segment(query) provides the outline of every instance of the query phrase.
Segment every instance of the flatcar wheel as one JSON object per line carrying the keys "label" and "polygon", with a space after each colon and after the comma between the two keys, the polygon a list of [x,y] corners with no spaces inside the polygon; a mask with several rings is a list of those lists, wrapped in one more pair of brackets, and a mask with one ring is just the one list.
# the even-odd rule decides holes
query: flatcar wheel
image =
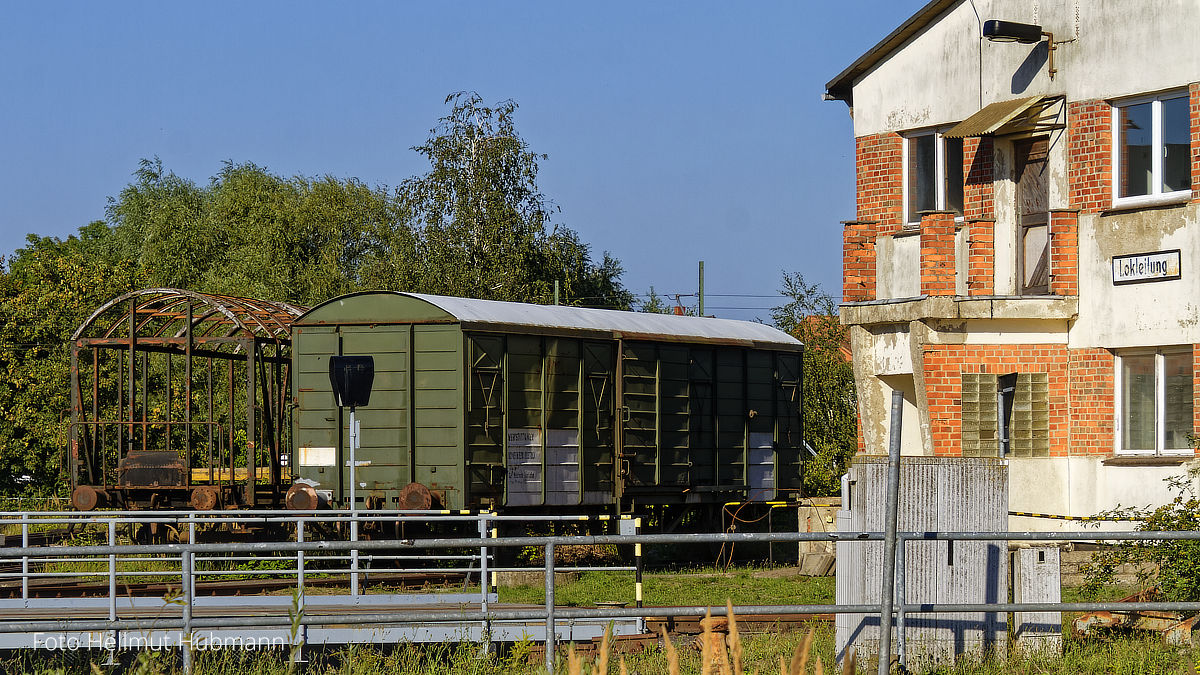
{"label": "flatcar wheel", "polygon": [[403,510],[428,510],[432,507],[433,501],[433,496],[428,488],[424,485],[416,481],[405,486],[401,491],[399,495],[399,508]]}

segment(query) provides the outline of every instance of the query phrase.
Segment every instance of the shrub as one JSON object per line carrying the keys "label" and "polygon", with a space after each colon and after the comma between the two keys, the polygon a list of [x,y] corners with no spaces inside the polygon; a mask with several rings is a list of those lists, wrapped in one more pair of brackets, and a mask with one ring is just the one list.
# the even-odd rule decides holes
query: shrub
{"label": "shrub", "polygon": [[[1084,588],[1085,592],[1095,592],[1100,586],[1112,583],[1118,567],[1131,563],[1140,567],[1139,577],[1143,585],[1157,584],[1164,601],[1200,601],[1200,539],[1194,540],[1153,540],[1124,542],[1108,550],[1099,553],[1083,568],[1088,580]],[[1200,479],[1200,467],[1195,467],[1183,475],[1165,479],[1175,496],[1171,502],[1156,508],[1119,507],[1099,514],[1104,518],[1112,520],[1140,519],[1136,531],[1200,531],[1200,495],[1197,491],[1197,483]]]}

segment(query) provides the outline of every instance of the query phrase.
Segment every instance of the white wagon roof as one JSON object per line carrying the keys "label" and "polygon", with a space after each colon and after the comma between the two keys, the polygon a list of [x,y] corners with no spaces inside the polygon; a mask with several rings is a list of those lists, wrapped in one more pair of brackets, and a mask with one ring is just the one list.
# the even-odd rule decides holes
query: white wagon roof
{"label": "white wagon roof", "polygon": [[[609,334],[613,337],[654,340],[730,344],[798,350],[803,346],[801,342],[784,332],[761,323],[727,319],[698,317],[485,300],[425,294],[379,291],[352,294],[331,300],[316,307],[296,321],[297,325],[339,323],[339,311],[325,311],[335,304],[344,307],[366,303],[380,311],[372,317],[372,323],[407,323],[412,319],[389,313],[381,296],[398,296],[419,300],[441,310],[468,329],[503,331],[511,329],[526,332]],[[347,314],[362,316],[359,312],[352,311]]]}

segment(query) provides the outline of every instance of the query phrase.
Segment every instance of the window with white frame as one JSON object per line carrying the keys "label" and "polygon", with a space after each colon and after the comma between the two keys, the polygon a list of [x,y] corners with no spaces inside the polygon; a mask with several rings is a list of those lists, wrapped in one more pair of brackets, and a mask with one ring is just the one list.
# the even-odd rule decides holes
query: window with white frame
{"label": "window with white frame", "polygon": [[1113,151],[1113,189],[1114,203],[1132,203],[1188,195],[1191,188],[1191,159],[1189,99],[1186,91],[1117,102],[1113,107],[1114,146]]}
{"label": "window with white frame", "polygon": [[1126,352],[1118,355],[1116,372],[1117,406],[1117,451],[1134,454],[1191,454],[1193,429],[1193,377],[1192,352],[1190,348]]}
{"label": "window with white frame", "polygon": [[929,132],[906,136],[904,144],[904,222],[913,228],[919,225],[921,211],[938,210],[951,211],[961,216],[963,212],[963,139],[947,139],[939,132]]}

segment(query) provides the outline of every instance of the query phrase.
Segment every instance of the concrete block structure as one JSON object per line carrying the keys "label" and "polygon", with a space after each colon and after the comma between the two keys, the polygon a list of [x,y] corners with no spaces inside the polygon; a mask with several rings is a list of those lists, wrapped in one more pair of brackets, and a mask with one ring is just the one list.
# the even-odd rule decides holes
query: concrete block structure
{"label": "concrete block structure", "polygon": [[[826,98],[843,101],[853,116],[858,208],[844,229],[843,322],[850,327],[860,415],[860,451],[886,454],[891,391],[904,392],[903,454],[1009,459],[1011,511],[1084,517],[1112,507],[1162,504],[1172,497],[1163,478],[1183,473],[1196,460],[1194,438],[1200,433],[1200,44],[1192,34],[1200,22],[1200,4],[1192,0],[933,0],[827,84]],[[1012,529],[1057,529],[1072,521],[1012,517]],[[1025,42],[1001,41],[1012,28],[991,21],[1024,23]]]}

